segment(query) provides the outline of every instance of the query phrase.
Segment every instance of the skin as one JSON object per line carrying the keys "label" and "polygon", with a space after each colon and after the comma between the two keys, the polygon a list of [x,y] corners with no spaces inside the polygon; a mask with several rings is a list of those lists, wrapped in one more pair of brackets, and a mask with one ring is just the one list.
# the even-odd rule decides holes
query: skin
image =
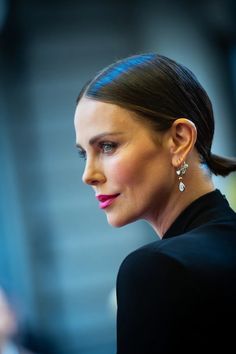
{"label": "skin", "polygon": [[[144,219],[150,224],[161,238],[176,218],[193,200],[214,189],[210,176],[201,168],[198,154],[194,146],[197,136],[196,126],[186,118],[178,118],[169,130],[163,133],[153,132],[152,128],[145,121],[137,118],[134,113],[113,104],[97,101],[83,97],[79,102],[76,109],[74,122],[76,135],[76,143],[81,154],[87,156],[82,181],[93,188],[96,195],[102,194],[109,195],[120,193],[110,206],[104,209],[109,223],[117,228],[137,220]],[[183,179],[187,189],[182,193],[178,190],[178,177],[175,172],[185,161],[190,165]]]}

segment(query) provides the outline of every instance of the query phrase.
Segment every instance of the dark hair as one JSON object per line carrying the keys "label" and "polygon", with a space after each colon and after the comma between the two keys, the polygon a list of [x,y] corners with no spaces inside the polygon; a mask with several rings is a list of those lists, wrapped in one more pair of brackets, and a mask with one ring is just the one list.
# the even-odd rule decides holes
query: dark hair
{"label": "dark hair", "polygon": [[231,172],[236,170],[236,159],[231,159],[219,156],[211,153],[211,149],[214,132],[214,116],[211,102],[207,94],[193,73],[186,67],[164,56],[153,53],[134,55],[117,61],[99,72],[97,76],[86,84],[81,91],[76,103],[84,96],[91,99],[105,102],[115,104],[132,111],[136,113],[138,117],[145,119],[152,123],[154,128],[159,131],[163,131],[169,129],[174,121],[180,117],[189,119],[195,124],[198,133],[197,137],[196,146],[201,158],[201,162],[207,164],[211,172],[217,175],[226,176]]}

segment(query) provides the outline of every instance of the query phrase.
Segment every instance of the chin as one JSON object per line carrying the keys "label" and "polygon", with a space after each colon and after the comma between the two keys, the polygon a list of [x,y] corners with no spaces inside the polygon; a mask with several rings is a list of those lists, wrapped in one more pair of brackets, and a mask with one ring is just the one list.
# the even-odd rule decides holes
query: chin
{"label": "chin", "polygon": [[109,225],[113,226],[111,227],[119,228],[128,224],[127,222],[123,222],[116,220],[111,220],[107,219]]}
{"label": "chin", "polygon": [[135,218],[133,219],[129,218],[131,219],[114,218],[116,217],[113,218],[108,216],[107,215],[107,220],[108,224],[112,226],[112,227],[119,228],[127,225],[137,220]]}

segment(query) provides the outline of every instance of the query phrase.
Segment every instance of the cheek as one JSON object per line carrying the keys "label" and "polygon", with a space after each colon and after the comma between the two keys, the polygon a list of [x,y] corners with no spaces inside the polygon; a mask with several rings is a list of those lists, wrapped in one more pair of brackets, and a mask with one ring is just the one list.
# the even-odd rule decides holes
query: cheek
{"label": "cheek", "polygon": [[141,159],[137,158],[116,158],[109,163],[108,170],[108,174],[107,174],[112,180],[117,182],[117,184],[128,185],[134,185],[142,181],[143,181],[143,176],[146,169],[144,165],[144,161],[145,161],[142,157]]}

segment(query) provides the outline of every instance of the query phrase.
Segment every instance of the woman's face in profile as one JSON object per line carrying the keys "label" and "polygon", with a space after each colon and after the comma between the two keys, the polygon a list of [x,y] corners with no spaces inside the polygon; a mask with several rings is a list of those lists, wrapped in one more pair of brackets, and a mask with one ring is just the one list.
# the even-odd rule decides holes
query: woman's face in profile
{"label": "woman's face in profile", "polygon": [[156,134],[155,138],[149,126],[136,118],[132,112],[113,104],[82,98],[77,107],[75,114],[75,121],[76,141],[80,154],[85,157],[85,167],[82,180],[93,188],[101,209],[105,211],[109,223],[114,226],[119,227],[139,219],[145,219],[151,222],[155,221],[167,201],[170,190],[170,180],[173,173],[169,151],[165,143],[164,135]]}

